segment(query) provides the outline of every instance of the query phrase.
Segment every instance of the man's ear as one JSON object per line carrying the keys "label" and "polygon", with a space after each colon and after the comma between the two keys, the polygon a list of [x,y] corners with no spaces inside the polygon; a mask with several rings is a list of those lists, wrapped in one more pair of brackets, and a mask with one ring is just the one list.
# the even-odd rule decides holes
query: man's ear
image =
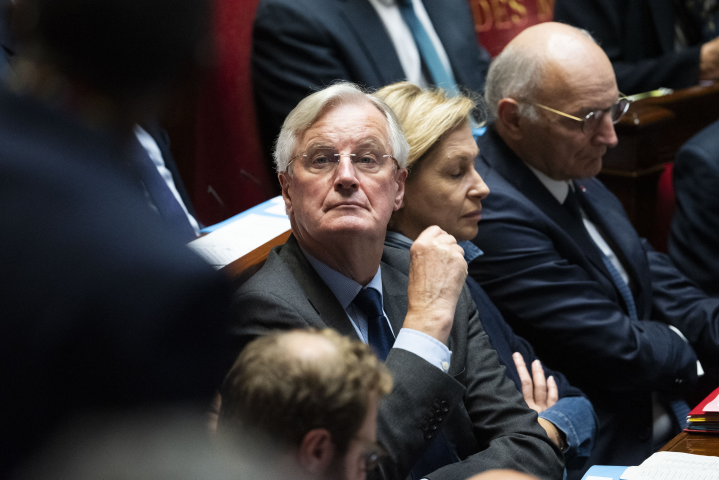
{"label": "man's ear", "polygon": [[290,182],[291,184],[292,179],[289,173],[285,171],[286,172],[279,172],[278,177],[281,187],[282,195],[286,208],[286,213],[289,217],[292,207],[292,202],[289,190]]}
{"label": "man's ear", "polygon": [[515,99],[509,98],[502,98],[498,104],[497,121],[501,126],[502,131],[512,139],[517,140],[521,139],[522,135],[520,124],[521,117],[519,113],[519,104]]}
{"label": "man's ear", "polygon": [[321,428],[317,428],[306,433],[301,442],[298,451],[298,461],[301,467],[306,471],[314,475],[321,475],[326,472],[331,464],[335,454],[335,448],[329,431]]}
{"label": "man's ear", "polygon": [[405,184],[408,173],[407,169],[399,169],[396,174],[396,178],[398,189],[395,198],[395,202],[393,211],[398,211],[402,207],[405,190]]}

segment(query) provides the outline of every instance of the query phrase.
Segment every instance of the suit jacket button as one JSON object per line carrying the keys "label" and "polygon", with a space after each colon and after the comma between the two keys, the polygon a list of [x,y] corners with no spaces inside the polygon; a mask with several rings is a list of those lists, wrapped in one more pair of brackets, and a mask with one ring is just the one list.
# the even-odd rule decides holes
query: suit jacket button
{"label": "suit jacket button", "polygon": [[441,411],[446,413],[447,412],[449,411],[449,403],[446,401],[442,401],[440,405],[441,407]]}
{"label": "suit jacket button", "polygon": [[427,439],[431,439],[432,438],[434,433],[431,431],[427,431],[424,433],[424,437]]}
{"label": "suit jacket button", "polygon": [[444,417],[441,415],[439,415],[435,418],[437,422],[442,422]]}

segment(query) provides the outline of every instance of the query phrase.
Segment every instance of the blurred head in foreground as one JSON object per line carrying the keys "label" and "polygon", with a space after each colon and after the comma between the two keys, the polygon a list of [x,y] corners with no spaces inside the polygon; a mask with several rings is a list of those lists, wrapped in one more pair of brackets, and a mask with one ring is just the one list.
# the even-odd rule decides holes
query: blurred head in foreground
{"label": "blurred head in foreground", "polygon": [[22,89],[58,103],[70,103],[80,110],[87,109],[101,110],[108,121],[116,121],[118,116],[132,114],[152,107],[168,91],[168,87],[184,77],[195,68],[201,56],[201,46],[206,45],[209,12],[207,0],[17,0],[12,25],[18,42],[16,68]]}
{"label": "blurred head in foreground", "polygon": [[272,447],[258,441],[239,438],[232,439],[232,443],[219,441],[208,436],[205,429],[205,418],[192,410],[157,409],[135,414],[113,415],[91,415],[74,422],[53,438],[45,449],[27,463],[26,467],[18,471],[12,480],[93,480],[100,478],[118,480],[154,480],[161,479],[186,480],[246,480],[301,480],[306,477],[297,474],[296,465],[272,463]]}
{"label": "blurred head in foreground", "polygon": [[272,334],[254,341],[245,348],[228,375],[222,389],[222,405],[219,418],[219,432],[240,430],[268,437],[296,459],[305,471],[320,478],[351,480],[365,479],[367,470],[373,468],[380,452],[376,442],[377,405],[379,398],[391,390],[391,376],[367,345],[343,337],[331,330],[323,331],[296,331]]}

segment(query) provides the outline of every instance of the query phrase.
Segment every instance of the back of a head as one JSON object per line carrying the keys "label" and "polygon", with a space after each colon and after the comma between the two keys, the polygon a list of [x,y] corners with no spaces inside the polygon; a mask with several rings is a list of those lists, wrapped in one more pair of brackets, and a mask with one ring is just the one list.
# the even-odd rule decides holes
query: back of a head
{"label": "back of a head", "polygon": [[208,34],[209,0],[18,0],[13,23],[20,43],[19,53],[35,61],[50,65],[72,80],[100,93],[116,98],[136,96],[163,88],[170,81],[185,74],[199,59],[199,47]]}
{"label": "back of a head", "polygon": [[329,431],[337,451],[341,455],[345,452],[350,441],[360,428],[367,413],[371,393],[387,394],[391,388],[391,375],[367,345],[341,336],[332,330],[310,331],[276,333],[257,339],[245,348],[226,378],[222,388],[222,403],[217,431],[250,431],[289,448],[299,446],[305,434],[313,429],[323,428]]}
{"label": "back of a head", "polygon": [[[591,65],[605,63],[612,67],[604,53],[587,31],[563,24],[551,22],[546,22],[527,28],[517,35],[493,61],[489,70],[485,90],[485,101],[491,117],[496,118],[498,102],[503,98],[513,98],[527,102],[535,102],[541,90],[548,88],[562,88],[562,86],[551,84],[547,80],[550,71],[560,68],[570,69],[582,68],[581,64]],[[520,107],[520,115],[536,120],[536,112],[532,106],[524,102]]]}

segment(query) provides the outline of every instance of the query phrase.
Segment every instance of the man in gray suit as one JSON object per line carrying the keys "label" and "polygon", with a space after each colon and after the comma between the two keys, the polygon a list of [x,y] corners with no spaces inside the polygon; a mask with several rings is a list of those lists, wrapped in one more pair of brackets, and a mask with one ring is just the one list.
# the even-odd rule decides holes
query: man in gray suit
{"label": "man in gray suit", "polygon": [[391,213],[400,207],[403,197],[408,147],[390,107],[351,84],[337,84],[305,98],[290,114],[283,125],[275,152],[275,161],[293,234],[285,245],[272,250],[262,270],[245,284],[236,295],[238,319],[233,332],[243,340],[275,330],[307,327],[332,328],[371,345],[392,373],[395,385],[392,393],[380,402],[377,437],[389,454],[380,464],[380,478],[446,479],[464,478],[492,468],[511,468],[548,480],[562,477],[562,456],[537,423],[537,414],[528,408],[512,382],[506,378],[482,328],[477,311],[464,284],[467,264],[455,239],[434,225],[421,234],[409,252],[382,246]]}

